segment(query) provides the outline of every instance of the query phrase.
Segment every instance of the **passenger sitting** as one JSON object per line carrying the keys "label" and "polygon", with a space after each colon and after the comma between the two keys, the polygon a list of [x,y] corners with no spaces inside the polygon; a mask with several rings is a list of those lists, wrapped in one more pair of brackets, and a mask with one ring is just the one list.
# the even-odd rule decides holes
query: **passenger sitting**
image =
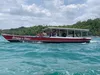
{"label": "passenger sitting", "polygon": [[43,35],[43,36],[47,36],[47,34],[44,30]]}
{"label": "passenger sitting", "polygon": [[37,37],[43,37],[44,36],[43,33],[39,33],[38,35],[37,33]]}

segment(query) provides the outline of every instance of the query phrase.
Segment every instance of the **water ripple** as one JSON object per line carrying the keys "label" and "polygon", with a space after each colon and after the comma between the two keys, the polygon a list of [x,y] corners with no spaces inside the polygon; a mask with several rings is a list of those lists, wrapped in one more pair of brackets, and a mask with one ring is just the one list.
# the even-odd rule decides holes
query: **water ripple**
{"label": "water ripple", "polygon": [[89,43],[55,43],[56,44],[48,43],[39,43],[41,44],[35,43],[12,43],[8,42],[2,37],[0,37],[0,75],[100,75],[100,38],[98,37],[93,38],[93,40]]}

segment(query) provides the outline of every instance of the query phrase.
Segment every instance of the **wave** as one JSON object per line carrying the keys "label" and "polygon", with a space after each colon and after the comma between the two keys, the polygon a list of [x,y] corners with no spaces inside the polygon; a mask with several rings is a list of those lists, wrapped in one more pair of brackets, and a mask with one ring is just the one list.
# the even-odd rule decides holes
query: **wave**
{"label": "wave", "polygon": [[[88,70],[83,72],[75,72],[75,73],[72,73],[68,71],[52,71],[50,72],[50,69],[49,72],[45,72],[45,71],[44,72],[40,72],[40,73],[38,72],[38,73],[34,73],[34,75],[100,75],[100,71],[99,70]],[[44,73],[45,72],[45,73]]]}
{"label": "wave", "polygon": [[100,43],[100,41],[96,40],[91,40],[90,43]]}

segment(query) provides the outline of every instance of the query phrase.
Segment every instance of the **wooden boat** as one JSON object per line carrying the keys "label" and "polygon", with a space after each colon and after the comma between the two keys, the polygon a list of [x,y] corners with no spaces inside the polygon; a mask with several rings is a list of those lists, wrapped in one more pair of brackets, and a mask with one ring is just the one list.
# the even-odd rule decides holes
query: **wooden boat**
{"label": "wooden boat", "polygon": [[59,28],[53,27],[50,27],[46,28],[42,31],[45,33],[41,33],[35,36],[20,35],[16,35],[6,34],[2,34],[3,37],[7,40],[11,42],[36,42],[51,43],[89,43],[91,39],[91,37],[88,37],[88,34],[89,30],[87,29],[83,29],[69,28]]}

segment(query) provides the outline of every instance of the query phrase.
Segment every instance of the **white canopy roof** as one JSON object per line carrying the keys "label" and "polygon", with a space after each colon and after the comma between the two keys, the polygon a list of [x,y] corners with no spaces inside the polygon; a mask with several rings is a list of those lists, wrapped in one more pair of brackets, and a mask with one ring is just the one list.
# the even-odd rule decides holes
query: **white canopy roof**
{"label": "white canopy roof", "polygon": [[53,30],[51,29],[60,30],[66,30],[79,31],[89,31],[89,29],[84,29],[72,28],[66,28],[54,27],[50,27],[43,29],[46,30],[50,29]]}

